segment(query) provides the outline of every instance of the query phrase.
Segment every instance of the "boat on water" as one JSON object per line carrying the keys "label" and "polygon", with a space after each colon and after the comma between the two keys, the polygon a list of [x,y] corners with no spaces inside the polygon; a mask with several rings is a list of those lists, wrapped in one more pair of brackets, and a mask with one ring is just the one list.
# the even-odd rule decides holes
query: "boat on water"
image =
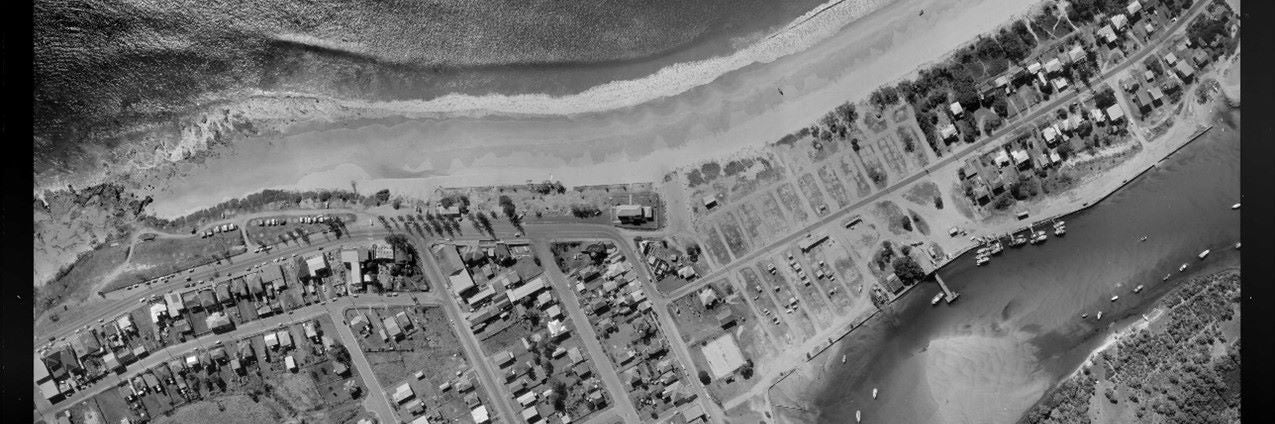
{"label": "boat on water", "polygon": [[1240,208],[1241,207],[1241,203],[1236,203],[1231,206],[1231,209],[1236,210]]}
{"label": "boat on water", "polygon": [[877,399],[878,395],[878,390],[877,388],[873,388],[872,395],[873,399]]}
{"label": "boat on water", "polygon": [[1171,274],[1170,272],[1170,274],[1166,274],[1162,279],[1162,281],[1166,281],[1170,278]]}
{"label": "boat on water", "polygon": [[1103,315],[1102,311],[1099,311],[1096,316],[1097,321],[1098,320],[1101,320]]}
{"label": "boat on water", "polygon": [[1065,226],[1065,221],[1061,220],[1057,220],[1053,222],[1053,225],[1056,227]]}
{"label": "boat on water", "polygon": [[861,412],[860,410],[856,410],[855,416],[856,418],[856,422],[861,422]]}
{"label": "boat on water", "polygon": [[1185,263],[1179,267],[1179,272],[1183,272],[1184,271],[1188,268],[1189,264]]}
{"label": "boat on water", "polygon": [[1140,240],[1141,242],[1145,242],[1148,238],[1148,236],[1142,236]]}
{"label": "boat on water", "polygon": [[1241,247],[1241,242],[1236,242],[1234,246],[1235,248],[1235,249],[1239,250]]}
{"label": "boat on water", "polygon": [[1211,250],[1207,249],[1197,255],[1199,259],[1203,259],[1208,256],[1211,252]]}
{"label": "boat on water", "polygon": [[977,255],[982,256],[986,255],[990,253],[990,248],[988,247],[980,247],[977,251]]}
{"label": "boat on water", "polygon": [[1020,236],[1014,236],[1010,243],[1010,247],[1020,247],[1024,245],[1028,242],[1027,238]]}
{"label": "boat on water", "polygon": [[1138,285],[1133,289],[1133,293],[1138,293],[1145,287],[1142,285]]}
{"label": "boat on water", "polygon": [[995,241],[991,246],[991,248],[990,253],[993,255],[997,255],[1003,252],[1003,246],[1001,242],[999,241]]}
{"label": "boat on water", "polygon": [[1056,226],[1054,230],[1054,232],[1055,236],[1060,237],[1065,235],[1066,234],[1066,230],[1065,226]]}
{"label": "boat on water", "polygon": [[941,292],[939,293],[938,293],[933,297],[931,302],[932,306],[936,305],[943,299],[944,295],[945,294]]}
{"label": "boat on water", "polygon": [[1117,295],[1111,297],[1110,301],[1114,302],[1118,300],[1119,298],[1119,296]]}
{"label": "boat on water", "polygon": [[1037,231],[1032,238],[1031,241],[1032,244],[1038,244],[1045,241],[1048,237],[1044,231]]}
{"label": "boat on water", "polygon": [[1088,314],[1086,313],[1082,313],[1082,319],[1086,319],[1088,318]]}
{"label": "boat on water", "polygon": [[843,354],[843,357],[841,359],[841,363],[844,364],[846,363],[847,357],[847,356]]}
{"label": "boat on water", "polygon": [[976,259],[976,265],[978,266],[982,266],[990,262],[990,258],[986,256],[978,256]]}

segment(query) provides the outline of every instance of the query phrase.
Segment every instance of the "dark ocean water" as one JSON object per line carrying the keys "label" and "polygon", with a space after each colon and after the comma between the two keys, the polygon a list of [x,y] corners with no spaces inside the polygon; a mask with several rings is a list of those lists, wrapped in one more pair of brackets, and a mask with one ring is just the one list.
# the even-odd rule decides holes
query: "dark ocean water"
{"label": "dark ocean water", "polygon": [[819,0],[768,1],[764,0],[618,0],[358,1],[340,0],[255,2],[226,0],[180,1],[135,1],[73,0],[34,3],[36,171],[59,167],[100,147],[124,143],[142,134],[119,134],[120,130],[144,123],[168,124],[196,105],[225,100],[216,94],[238,89],[286,90],[348,98],[385,100],[428,99],[447,94],[529,93],[572,94],[612,80],[642,77],[670,64],[724,55],[820,4]]}
{"label": "dark ocean water", "polygon": [[[1067,217],[1068,234],[1063,238],[1052,237],[1043,245],[1008,250],[985,267],[975,267],[972,255],[963,256],[938,272],[961,296],[954,304],[932,307],[928,300],[939,290],[935,284],[920,287],[845,339],[833,353],[851,358],[846,364],[835,364],[827,386],[812,402],[817,408],[819,422],[838,423],[854,422],[855,410],[862,410],[865,422],[916,423],[933,420],[939,407],[930,404],[924,373],[914,359],[936,340],[978,332],[1016,336],[1017,342],[1029,344],[1039,371],[1052,383],[1074,370],[1111,330],[1114,321],[1140,319],[1159,297],[1189,278],[1239,264],[1239,252],[1231,246],[1240,239],[1240,212],[1229,207],[1240,200],[1240,152],[1238,110],[1226,113],[1212,131],[1181,150],[1154,169],[1094,207]],[[1205,261],[1198,260],[1195,255],[1207,247],[1213,252]],[[870,393],[877,386],[887,398],[873,400]],[[1176,272],[1181,263],[1191,264],[1187,273]],[[1146,287],[1140,294],[1132,294],[1131,289],[1140,284]],[[1105,318],[1098,323],[1092,318],[1101,309]],[[1167,282],[1160,282],[1166,272],[1174,276]],[[1121,296],[1119,302],[1108,301],[1113,294]],[[1089,320],[1081,320],[1081,313],[1089,313]],[[1148,242],[1138,242],[1143,235],[1149,236]],[[979,376],[995,381],[998,376]]]}

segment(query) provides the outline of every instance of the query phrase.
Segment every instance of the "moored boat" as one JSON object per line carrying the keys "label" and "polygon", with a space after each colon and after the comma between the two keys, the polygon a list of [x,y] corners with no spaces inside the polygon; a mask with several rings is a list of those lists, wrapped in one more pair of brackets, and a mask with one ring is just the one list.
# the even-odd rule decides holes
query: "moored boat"
{"label": "moored boat", "polygon": [[943,299],[944,295],[945,294],[941,292],[939,293],[938,293],[933,297],[931,302],[932,306],[937,304]]}
{"label": "moored boat", "polygon": [[978,256],[976,259],[976,265],[978,266],[982,266],[990,262],[990,258],[986,256]]}
{"label": "moored boat", "polygon": [[1142,285],[1137,285],[1133,290],[1134,293],[1138,293],[1145,287]]}
{"label": "moored boat", "polygon": [[1001,242],[999,241],[995,241],[991,246],[991,248],[990,253],[993,255],[997,255],[1003,252],[1003,246]]}
{"label": "moored boat", "polygon": [[1119,298],[1119,296],[1117,295],[1110,297],[1110,301],[1114,302],[1118,300]]}
{"label": "moored boat", "polygon": [[1208,256],[1211,252],[1211,250],[1207,249],[1206,249],[1198,254],[1198,258],[1202,260],[1203,259]]}
{"label": "moored boat", "polygon": [[1054,230],[1054,232],[1055,236],[1060,237],[1066,234],[1066,230],[1065,226],[1056,226]]}

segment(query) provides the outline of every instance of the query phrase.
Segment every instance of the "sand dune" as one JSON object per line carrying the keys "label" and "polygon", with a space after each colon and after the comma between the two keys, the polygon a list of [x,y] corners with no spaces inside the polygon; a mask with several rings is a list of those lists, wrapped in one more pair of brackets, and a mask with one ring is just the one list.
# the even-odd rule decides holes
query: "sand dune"
{"label": "sand dune", "polygon": [[937,417],[947,423],[1012,423],[1043,394],[1049,385],[1049,379],[1036,368],[1035,357],[1026,344],[1008,337],[995,337],[970,335],[944,338],[932,341],[924,357],[926,379],[938,413]]}

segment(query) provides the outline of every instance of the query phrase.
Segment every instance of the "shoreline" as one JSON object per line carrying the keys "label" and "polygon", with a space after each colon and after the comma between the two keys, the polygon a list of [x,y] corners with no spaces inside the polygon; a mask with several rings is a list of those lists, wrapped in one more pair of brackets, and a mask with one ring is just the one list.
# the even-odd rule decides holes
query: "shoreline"
{"label": "shoreline", "polygon": [[[1077,197],[1088,195],[1092,200],[1082,202],[1075,198],[1066,203],[1054,203],[1043,206],[1052,211],[1041,218],[1034,218],[1030,224],[1065,218],[1096,206],[1132,183],[1139,180],[1181,150],[1211,131],[1215,126],[1210,123],[1217,106],[1228,102],[1228,97],[1223,93],[1214,96],[1206,103],[1187,106],[1204,106],[1200,109],[1191,108],[1180,113],[1181,119],[1175,122],[1169,130],[1154,141],[1150,141],[1143,145],[1142,158],[1135,156],[1105,172],[1103,181],[1116,181],[1109,177],[1119,178],[1119,183],[1100,191],[1100,187],[1083,190],[1085,186],[1078,186],[1068,191],[1081,190]],[[793,374],[805,374],[801,369],[807,365],[822,364],[828,360],[824,354],[835,342],[819,348],[819,353],[811,356],[785,371],[765,389],[764,395],[768,400],[773,390]],[[933,274],[980,247],[978,243],[969,243],[935,264]],[[1009,221],[988,223],[982,230],[970,232],[982,235],[997,235],[1005,232],[987,230],[1005,227],[1020,228],[1028,226],[1028,222]],[[883,309],[877,308],[864,318],[853,320],[854,325],[833,338],[839,341],[878,315]],[[1231,66],[1239,60],[1239,51],[1229,60],[1225,68],[1211,70],[1208,75],[1215,80],[1220,79],[1235,70]],[[892,304],[912,293],[913,289],[920,287],[919,283],[906,288],[886,304]],[[1099,348],[1108,347],[1119,340],[1109,336]],[[735,403],[729,401],[727,407],[745,403],[750,399],[736,399]],[[1193,127],[1194,131],[1183,136],[1179,133]],[[1090,181],[1090,186],[1095,185],[1098,181]],[[1182,137],[1174,144],[1174,137]],[[1193,100],[1184,98],[1182,102],[1189,102]],[[1126,179],[1119,175],[1129,175]],[[1066,191],[1058,197],[1065,196]],[[808,375],[803,377],[812,380]],[[1056,383],[1049,388],[1056,387]]]}

